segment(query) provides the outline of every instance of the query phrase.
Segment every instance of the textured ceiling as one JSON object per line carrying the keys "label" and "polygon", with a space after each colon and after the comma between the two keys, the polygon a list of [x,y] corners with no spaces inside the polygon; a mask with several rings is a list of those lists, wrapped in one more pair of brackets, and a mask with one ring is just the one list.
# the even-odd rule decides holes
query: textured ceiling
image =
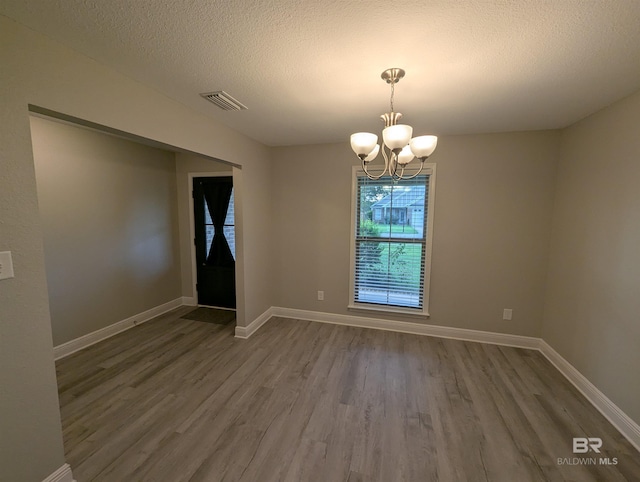
{"label": "textured ceiling", "polygon": [[[640,0],[253,0],[0,0],[0,12],[253,138],[271,146],[347,141],[352,132],[362,130],[378,132],[382,126],[377,116],[388,110],[389,88],[379,77],[387,67],[403,67],[408,74],[396,87],[395,105],[417,134],[454,134],[558,128],[564,127],[640,88]],[[224,90],[249,107],[248,111],[224,112],[200,97],[198,93]]]}

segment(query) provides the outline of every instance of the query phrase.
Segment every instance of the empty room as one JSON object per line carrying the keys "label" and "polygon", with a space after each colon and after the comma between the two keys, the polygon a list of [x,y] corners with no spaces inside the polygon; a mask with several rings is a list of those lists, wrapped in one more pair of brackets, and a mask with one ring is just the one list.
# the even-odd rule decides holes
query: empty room
{"label": "empty room", "polygon": [[13,482],[252,481],[640,481],[640,189],[640,3],[635,0],[290,1],[164,1],[160,2],[3,0],[0,9],[0,480]]}

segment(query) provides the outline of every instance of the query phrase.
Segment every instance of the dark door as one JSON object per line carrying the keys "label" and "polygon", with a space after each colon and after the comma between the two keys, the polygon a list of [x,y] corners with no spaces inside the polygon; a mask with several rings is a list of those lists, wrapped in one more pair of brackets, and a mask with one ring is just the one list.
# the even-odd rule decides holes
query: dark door
{"label": "dark door", "polygon": [[194,215],[197,276],[197,287],[198,304],[217,307],[236,308],[235,283],[235,240],[233,186],[232,177],[200,177],[193,179]]}

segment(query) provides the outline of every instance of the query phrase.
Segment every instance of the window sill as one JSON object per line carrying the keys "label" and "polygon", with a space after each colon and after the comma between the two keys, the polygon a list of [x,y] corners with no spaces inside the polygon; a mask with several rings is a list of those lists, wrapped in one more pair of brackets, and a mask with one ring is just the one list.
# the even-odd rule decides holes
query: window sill
{"label": "window sill", "polygon": [[397,307],[393,307],[381,305],[365,304],[352,304],[347,305],[347,310],[364,311],[371,311],[385,313],[389,313],[419,317],[425,318],[429,318],[430,316],[429,312],[414,309]]}

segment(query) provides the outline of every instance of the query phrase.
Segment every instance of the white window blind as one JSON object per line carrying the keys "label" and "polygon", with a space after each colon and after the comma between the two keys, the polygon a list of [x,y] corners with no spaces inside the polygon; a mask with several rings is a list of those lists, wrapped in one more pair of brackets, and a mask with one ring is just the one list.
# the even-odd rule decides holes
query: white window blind
{"label": "white window blind", "polygon": [[430,263],[429,234],[429,193],[431,176],[430,172],[406,181],[394,182],[390,179],[371,180],[362,174],[357,174],[355,179],[354,226],[354,244],[352,254],[352,303],[361,307],[365,305],[372,307],[379,306],[421,311],[425,310],[426,281]]}

